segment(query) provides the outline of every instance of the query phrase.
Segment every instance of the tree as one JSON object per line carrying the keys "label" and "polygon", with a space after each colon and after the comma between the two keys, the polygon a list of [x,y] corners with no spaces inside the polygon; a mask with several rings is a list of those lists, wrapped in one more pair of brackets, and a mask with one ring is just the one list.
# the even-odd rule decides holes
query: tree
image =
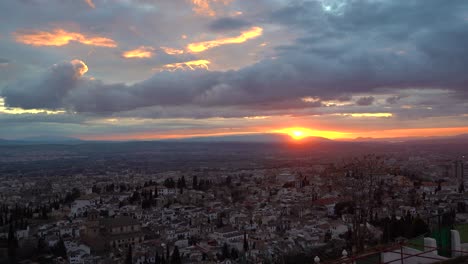
{"label": "tree", "polygon": [[193,175],[192,182],[192,188],[194,189],[198,189],[198,179],[196,175],[194,177]]}
{"label": "tree", "polygon": [[231,255],[230,253],[231,259],[235,260],[239,258],[239,253],[237,249],[236,248],[232,248],[231,251]]}
{"label": "tree", "polygon": [[222,257],[223,259],[227,259],[230,258],[230,253],[227,243],[224,243],[222,249]]}
{"label": "tree", "polygon": [[8,244],[8,258],[11,264],[12,263],[16,263],[16,250],[18,246],[18,242],[15,234],[15,230],[12,224],[10,224],[9,228],[7,246]]}
{"label": "tree", "polygon": [[130,244],[129,246],[125,262],[125,264],[133,264],[133,260],[132,258],[133,256],[132,247]]}
{"label": "tree", "polygon": [[231,186],[232,181],[232,177],[231,176],[227,176],[226,180],[225,181],[225,185],[227,186]]}
{"label": "tree", "polygon": [[244,239],[243,246],[244,252],[248,252],[249,248],[249,245],[248,244],[246,232],[244,230]]}
{"label": "tree", "polygon": [[177,187],[178,189],[182,189],[183,188],[181,179],[180,177],[177,181]]}
{"label": "tree", "polygon": [[355,205],[354,204],[352,201],[347,201],[343,202],[339,202],[335,204],[334,210],[336,215],[340,217],[341,217],[342,214],[353,214]]}
{"label": "tree", "polygon": [[67,255],[66,248],[63,240],[61,238],[58,243],[55,246],[53,250],[53,252],[55,256],[59,256],[65,259],[66,259]]}
{"label": "tree", "polygon": [[182,176],[181,180],[182,188],[186,188],[186,181],[184,176]]}
{"label": "tree", "polygon": [[175,188],[176,186],[176,184],[172,178],[168,178],[167,180],[166,178],[163,184],[166,188]]}
{"label": "tree", "polygon": [[156,251],[155,258],[155,262],[153,263],[157,264],[161,264],[161,257],[159,255],[158,251]]}
{"label": "tree", "polygon": [[39,255],[45,252],[43,251],[45,250],[47,245],[46,244],[45,239],[43,237],[39,237],[37,245],[37,255]]}
{"label": "tree", "polygon": [[366,225],[366,223],[370,221],[374,213],[375,208],[378,208],[378,199],[376,199],[376,194],[379,189],[379,180],[377,175],[386,171],[386,166],[382,157],[374,155],[366,155],[358,158],[354,158],[345,164],[341,169],[345,172],[348,177],[342,177],[334,180],[338,181],[345,181],[343,192],[344,196],[350,197],[354,207],[351,232],[352,236],[351,240],[353,249],[358,253],[364,251],[365,242],[368,232]]}
{"label": "tree", "polygon": [[182,263],[180,253],[178,247],[179,246],[175,246],[171,257],[171,264],[180,264]]}
{"label": "tree", "polygon": [[429,233],[430,231],[428,226],[425,222],[425,221],[421,219],[419,215],[414,219],[412,227],[414,236],[417,236]]}

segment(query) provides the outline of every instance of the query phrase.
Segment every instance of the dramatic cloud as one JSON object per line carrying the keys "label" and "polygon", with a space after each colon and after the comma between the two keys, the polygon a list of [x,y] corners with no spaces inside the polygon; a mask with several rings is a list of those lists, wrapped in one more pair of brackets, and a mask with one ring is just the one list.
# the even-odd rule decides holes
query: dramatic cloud
{"label": "dramatic cloud", "polygon": [[373,96],[369,96],[367,97],[363,97],[359,98],[356,102],[357,105],[363,106],[367,106],[372,105],[373,101],[374,103],[375,98]]}
{"label": "dramatic cloud", "polygon": [[50,32],[45,31],[29,30],[24,30],[13,33],[17,42],[29,45],[36,46],[62,46],[67,45],[72,41],[87,45],[97,46],[104,47],[108,47],[112,48],[118,46],[114,40],[104,37],[91,36],[85,35],[81,33],[75,32],[69,32],[65,30],[61,29],[56,29]]}
{"label": "dramatic cloud", "polygon": [[216,16],[216,13],[212,6],[214,4],[220,3],[221,4],[226,5],[233,1],[234,0],[190,0],[190,1],[193,5],[193,11],[200,15],[207,16]]}
{"label": "dramatic cloud", "polygon": [[248,22],[241,19],[228,17],[224,17],[226,18],[222,18],[214,20],[209,26],[209,28],[213,31],[217,32],[221,32],[233,30],[239,30],[252,25]]}
{"label": "dramatic cloud", "polygon": [[195,70],[200,69],[209,70],[208,66],[211,62],[207,60],[193,60],[195,61],[190,61],[178,63],[168,64],[163,66],[162,70],[174,71],[177,70]]}
{"label": "dramatic cloud", "polygon": [[71,90],[76,88],[82,77],[88,70],[87,64],[79,60],[72,60],[74,61],[57,64],[48,69],[43,75],[19,81],[4,88],[1,95],[5,97],[5,105],[9,107],[20,107],[26,109],[47,109],[56,110],[64,107],[63,101],[68,95]]}
{"label": "dramatic cloud", "polygon": [[187,46],[187,50],[193,53],[197,53],[205,51],[209,49],[223,45],[232,44],[239,44],[258,37],[262,35],[263,29],[260,27],[252,27],[250,30],[242,32],[242,34],[236,37],[224,38],[208,41],[192,43]]}
{"label": "dramatic cloud", "polygon": [[161,48],[166,54],[173,55],[179,55],[184,53],[184,50],[177,49],[175,48],[165,47],[161,47]]}
{"label": "dramatic cloud", "polygon": [[122,57],[127,58],[151,58],[154,54],[154,48],[145,46],[141,46],[136,49],[131,50],[123,52],[122,55]]}
{"label": "dramatic cloud", "polygon": [[[220,0],[102,1],[92,10],[82,1],[64,1],[50,9],[49,0],[38,1],[0,1],[0,16],[9,23],[0,23],[0,49],[5,60],[0,59],[0,96],[5,98],[5,108],[17,111],[65,111],[70,115],[92,117],[101,123],[93,133],[117,129],[115,124],[103,120],[125,118],[129,120],[143,118],[154,120],[173,118],[186,118],[192,127],[197,123],[215,123],[211,118],[221,118],[216,129],[242,127],[247,131],[261,125],[277,129],[276,124],[292,127],[301,125],[328,130],[371,128],[392,130],[402,127],[460,127],[467,123],[468,95],[468,57],[467,0],[442,1],[438,0],[413,1],[365,0],[224,1]],[[56,27],[52,31],[22,30],[33,26],[37,29]],[[138,124],[136,134],[152,128]],[[75,58],[85,61],[64,62],[47,68],[54,63]],[[222,118],[243,120],[233,125]],[[121,49],[99,49],[95,47],[116,47],[118,42]],[[36,48],[40,46],[63,46],[63,48]],[[13,14],[10,10],[17,10],[21,15]],[[91,74],[85,75],[88,64]],[[75,42],[85,45],[68,45]],[[121,58],[146,58],[126,60]]]}

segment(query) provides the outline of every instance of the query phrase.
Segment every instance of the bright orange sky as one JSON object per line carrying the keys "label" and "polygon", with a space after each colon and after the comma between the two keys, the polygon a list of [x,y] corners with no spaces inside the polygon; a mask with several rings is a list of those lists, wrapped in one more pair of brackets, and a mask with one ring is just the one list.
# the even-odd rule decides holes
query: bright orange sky
{"label": "bright orange sky", "polygon": [[419,137],[435,137],[454,136],[462,134],[468,134],[468,127],[438,128],[426,128],[404,129],[399,129],[375,131],[349,132],[314,130],[302,127],[292,127],[282,129],[259,131],[261,128],[256,128],[256,131],[243,131],[229,132],[215,131],[208,133],[203,130],[196,130],[174,131],[169,134],[158,132],[153,133],[123,134],[119,134],[99,136],[84,136],[76,135],[79,137],[88,140],[111,140],[115,141],[134,140],[146,140],[169,139],[200,137],[211,137],[237,135],[246,135],[266,133],[288,134],[294,140],[300,140],[309,137],[320,137],[337,140],[341,140],[361,138],[396,138]]}

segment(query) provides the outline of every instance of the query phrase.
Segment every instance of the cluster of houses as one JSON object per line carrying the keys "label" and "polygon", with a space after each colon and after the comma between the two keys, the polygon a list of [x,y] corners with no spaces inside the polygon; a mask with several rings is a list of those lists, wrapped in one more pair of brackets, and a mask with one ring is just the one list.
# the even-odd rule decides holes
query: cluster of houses
{"label": "cluster of houses", "polygon": [[[171,258],[176,250],[183,263],[232,263],[247,259],[255,263],[274,262],[288,254],[294,254],[329,245],[335,241],[345,241],[354,223],[352,212],[337,212],[337,204],[353,204],[356,195],[363,191],[354,189],[355,179],[347,176],[348,171],[327,164],[281,169],[264,169],[210,172],[202,175],[198,172],[171,172],[154,175],[129,175],[112,178],[106,177],[89,178],[76,176],[59,183],[49,180],[44,180],[33,183],[12,181],[3,181],[0,188],[7,188],[14,195],[2,197],[4,203],[10,205],[21,203],[31,206],[51,203],[65,196],[64,190],[78,189],[80,194],[70,203],[59,203],[47,212],[47,218],[41,219],[41,213],[36,211],[24,229],[15,229],[15,236],[19,243],[19,251],[28,246],[35,248],[40,243],[51,249],[64,245],[67,257],[55,258],[67,263],[75,264],[96,263],[125,263],[130,256],[132,263],[160,263]],[[373,211],[375,217],[383,218],[389,216],[403,217],[409,213],[425,217],[449,211],[458,211],[457,220],[463,222],[468,220],[463,208],[468,196],[460,188],[461,181],[449,177],[443,182],[430,179],[423,181],[382,171],[374,175],[372,188],[378,193],[380,203]],[[382,235],[382,230],[367,223],[366,227],[371,238],[378,242]],[[177,180],[183,176],[188,183],[184,186],[164,186],[167,179]],[[0,239],[8,240],[9,228],[7,224],[0,229]],[[196,188],[194,176],[206,182],[206,188]],[[40,189],[31,201],[26,199],[31,189]],[[150,199],[147,206],[142,206],[144,199]],[[7,255],[4,247],[0,254]]]}

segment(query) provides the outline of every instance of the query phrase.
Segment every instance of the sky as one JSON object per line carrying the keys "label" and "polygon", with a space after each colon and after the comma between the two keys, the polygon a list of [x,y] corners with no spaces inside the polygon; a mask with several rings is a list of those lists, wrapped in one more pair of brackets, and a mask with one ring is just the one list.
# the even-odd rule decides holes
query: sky
{"label": "sky", "polygon": [[103,0],[1,0],[0,5],[0,138],[11,139],[40,136],[57,137],[73,137],[90,140],[140,140],[257,133],[284,133],[326,137],[332,139],[413,137],[426,136],[448,136],[468,133],[468,1],[464,0]]}

